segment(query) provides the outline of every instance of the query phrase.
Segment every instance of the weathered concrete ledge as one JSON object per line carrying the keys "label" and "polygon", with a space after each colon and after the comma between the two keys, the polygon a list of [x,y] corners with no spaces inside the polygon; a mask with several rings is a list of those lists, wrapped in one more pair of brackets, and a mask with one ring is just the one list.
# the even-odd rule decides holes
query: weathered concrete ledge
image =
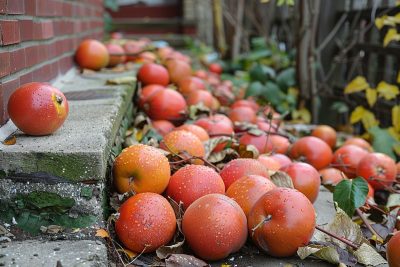
{"label": "weathered concrete ledge", "polygon": [[64,92],[69,100],[70,110],[69,116],[63,126],[52,135],[40,137],[28,136],[20,132],[16,134],[17,144],[9,146],[0,145],[0,169],[5,176],[15,173],[30,173],[43,172],[72,181],[104,180],[107,168],[107,163],[113,143],[123,117],[128,109],[134,90],[134,84],[112,85],[106,85],[107,79],[126,76],[135,76],[135,71],[120,73],[95,73],[88,77],[76,74],[74,69],[54,85]]}
{"label": "weathered concrete ledge", "polygon": [[29,240],[31,241],[15,242],[0,245],[0,266],[18,266],[22,267],[41,266],[45,267],[64,266],[94,266],[98,267],[103,266],[108,266],[106,247],[100,242],[91,240],[69,241],[58,241],[46,242],[38,240]]}
{"label": "weathered concrete ledge", "polygon": [[17,227],[34,234],[38,234],[41,226],[58,225],[68,229],[75,228],[84,228],[90,226],[102,227],[108,201],[106,183],[112,154],[118,154],[120,149],[124,134],[133,117],[133,110],[132,99],[136,85],[134,81],[110,85],[107,81],[120,78],[137,76],[135,70],[115,73],[109,72],[91,73],[83,75],[80,74],[74,69],[55,82],[54,86],[62,90],[68,99],[70,110],[69,115],[63,126],[52,135],[39,137],[28,136],[18,130],[16,134],[16,145],[0,145],[0,221],[9,225],[13,222]]}

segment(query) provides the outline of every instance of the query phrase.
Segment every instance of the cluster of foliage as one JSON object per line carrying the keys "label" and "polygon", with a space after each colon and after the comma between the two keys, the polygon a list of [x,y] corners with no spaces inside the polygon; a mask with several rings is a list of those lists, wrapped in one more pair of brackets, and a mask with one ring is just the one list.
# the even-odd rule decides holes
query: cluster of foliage
{"label": "cluster of foliage", "polygon": [[[400,92],[398,84],[400,84],[400,70],[395,84],[391,84],[385,81],[381,81],[375,86],[369,83],[367,78],[363,76],[356,76],[344,89],[344,94],[356,94],[360,95],[366,100],[364,105],[357,106],[352,112],[350,116],[350,124],[362,124],[365,131],[364,137],[367,139],[372,139],[374,150],[385,153],[394,159],[400,156],[400,107],[399,103],[400,97]],[[400,22],[400,13],[393,16],[384,15],[375,20],[376,27],[380,30],[385,27],[389,27],[383,41],[383,46],[386,47],[391,42],[396,41],[400,41],[400,35],[397,31],[396,27]],[[385,102],[390,104],[391,108],[391,125],[385,128],[380,128],[380,123],[372,110],[380,102]]]}

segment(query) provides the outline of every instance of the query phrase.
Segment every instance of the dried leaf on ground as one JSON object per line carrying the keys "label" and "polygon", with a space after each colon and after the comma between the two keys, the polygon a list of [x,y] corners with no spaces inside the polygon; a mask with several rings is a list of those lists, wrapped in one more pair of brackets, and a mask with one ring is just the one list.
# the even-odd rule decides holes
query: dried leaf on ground
{"label": "dried leaf on ground", "polygon": [[309,246],[303,247],[298,248],[297,253],[298,255],[302,260],[310,256],[314,256],[315,257],[333,264],[337,264],[341,263],[339,254],[334,247],[330,246],[326,246],[314,244],[310,244]]}
{"label": "dried leaf on ground", "polygon": [[108,238],[110,237],[108,231],[102,228],[100,230],[99,228],[96,232],[95,236],[103,238]]}
{"label": "dried leaf on ground", "polygon": [[[333,221],[327,225],[323,227],[325,229],[330,232],[334,234],[345,238],[355,244],[360,244],[368,241],[364,237],[359,225],[355,224],[352,220],[344,211],[338,207]],[[343,249],[347,249],[347,245],[342,242],[323,233],[319,231],[316,231],[313,237],[316,241],[333,243]]]}
{"label": "dried leaf on ground", "polygon": [[290,176],[286,173],[281,171],[278,171],[271,175],[270,178],[275,185],[279,187],[294,188],[293,182]]}
{"label": "dried leaf on ground", "polygon": [[206,151],[206,158],[208,158],[212,152],[218,145],[223,143],[227,143],[227,147],[228,146],[233,143],[234,140],[233,137],[224,136],[218,137],[211,138],[203,143]]}
{"label": "dried leaf on ground", "polygon": [[210,266],[207,263],[193,256],[184,254],[173,254],[169,256],[169,257],[165,259],[166,267],[183,267],[190,266],[197,267]]}
{"label": "dried leaf on ground", "polygon": [[369,266],[377,266],[383,264],[387,264],[387,261],[371,246],[366,243],[363,243],[354,253],[359,263]]}
{"label": "dried leaf on ground", "polygon": [[91,76],[97,73],[96,72],[96,71],[89,69],[84,68],[84,69],[81,70],[81,74],[85,76]]}
{"label": "dried leaf on ground", "polygon": [[206,159],[211,163],[214,163],[227,162],[233,159],[239,158],[239,155],[237,151],[231,148],[227,148],[219,152],[213,153]]}
{"label": "dried leaf on ground", "polygon": [[191,120],[197,120],[199,117],[200,116],[204,114],[209,115],[210,113],[210,109],[207,107],[201,102],[201,103],[194,105],[189,106],[189,111],[188,115]]}
{"label": "dried leaf on ground", "polygon": [[55,234],[63,231],[64,229],[64,227],[57,225],[49,225],[47,226],[42,226],[40,227],[40,231],[43,233],[51,234]]}
{"label": "dried leaf on ground", "polygon": [[106,82],[107,85],[114,85],[129,84],[131,85],[135,83],[136,81],[136,77],[132,76],[126,76],[124,77],[120,77],[112,79],[108,79]]}
{"label": "dried leaf on ground", "polygon": [[242,158],[250,158],[254,159],[258,158],[259,154],[259,152],[257,148],[253,145],[249,145],[239,144],[239,145],[234,147],[235,149],[238,153],[241,159]]}
{"label": "dried leaf on ground", "polygon": [[137,255],[138,257],[138,254],[130,250],[123,248],[121,248],[116,250],[118,251],[116,252],[124,254],[129,260],[131,260],[135,258]]}
{"label": "dried leaf on ground", "polygon": [[159,259],[166,259],[169,255],[174,254],[179,254],[183,253],[183,249],[182,246],[183,246],[185,242],[184,238],[183,240],[178,242],[175,244],[168,246],[163,246],[159,247],[156,251],[156,254]]}
{"label": "dried leaf on ground", "polygon": [[15,145],[16,143],[16,136],[12,135],[8,137],[2,142],[3,144],[4,145]]}

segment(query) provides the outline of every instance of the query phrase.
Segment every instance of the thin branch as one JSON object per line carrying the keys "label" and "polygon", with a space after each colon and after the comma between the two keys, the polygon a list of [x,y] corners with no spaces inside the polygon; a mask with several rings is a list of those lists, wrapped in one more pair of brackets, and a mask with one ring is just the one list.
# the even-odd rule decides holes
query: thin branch
{"label": "thin branch", "polygon": [[373,228],[359,208],[357,208],[356,211],[358,215],[361,219],[370,232],[382,241],[384,240]]}
{"label": "thin branch", "polygon": [[315,228],[320,231],[340,241],[344,243],[349,246],[355,250],[357,250],[359,247],[349,240],[342,237],[337,236],[337,235],[326,230],[317,225]]}
{"label": "thin branch", "polygon": [[324,49],[326,45],[328,45],[335,36],[342,26],[342,25],[347,19],[348,15],[346,14],[347,13],[343,14],[336,24],[332,30],[325,38],[316,49],[316,52],[319,53]]}

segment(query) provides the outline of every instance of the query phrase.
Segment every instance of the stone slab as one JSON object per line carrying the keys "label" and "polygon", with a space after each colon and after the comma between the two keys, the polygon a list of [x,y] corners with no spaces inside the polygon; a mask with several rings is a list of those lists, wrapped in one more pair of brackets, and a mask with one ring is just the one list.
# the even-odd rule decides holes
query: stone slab
{"label": "stone slab", "polygon": [[[69,103],[70,111],[67,119],[63,126],[52,135],[38,137],[28,136],[18,131],[16,135],[17,144],[8,146],[0,145],[0,169],[3,175],[15,173],[28,173],[43,172],[72,181],[101,180],[105,178],[109,156],[113,142],[120,126],[121,121],[127,110],[134,92],[134,84],[128,85],[106,85],[106,79],[136,75],[134,70],[121,73],[98,73],[87,76],[81,76],[75,69],[56,82],[55,86],[65,93],[73,96]],[[83,100],[78,100],[80,95]]]}
{"label": "stone slab", "polygon": [[105,245],[99,241],[88,240],[70,241],[48,241],[28,240],[28,241],[4,243],[0,245],[0,266],[9,266],[30,267],[34,266],[51,267],[66,267],[70,266],[79,267],[85,267],[94,266],[99,267],[104,266],[104,267],[108,266],[107,249]]}

